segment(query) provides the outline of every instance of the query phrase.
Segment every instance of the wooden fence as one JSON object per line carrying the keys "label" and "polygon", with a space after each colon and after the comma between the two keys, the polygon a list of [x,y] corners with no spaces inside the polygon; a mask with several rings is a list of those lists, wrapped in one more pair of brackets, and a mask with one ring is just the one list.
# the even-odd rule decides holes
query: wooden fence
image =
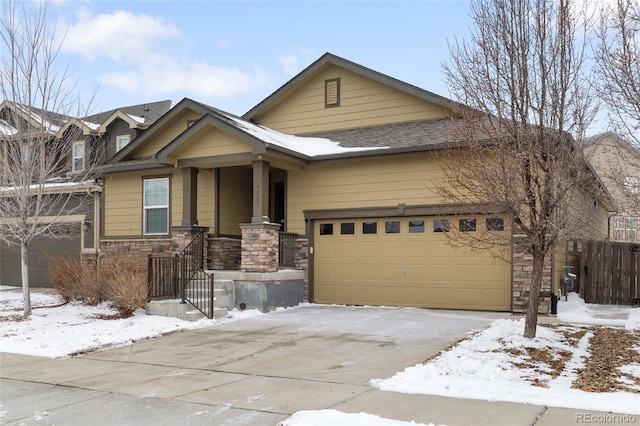
{"label": "wooden fence", "polygon": [[586,303],[618,305],[627,305],[636,301],[640,296],[640,244],[588,241],[587,242],[570,243],[570,254],[574,254],[574,262],[577,262],[578,288],[581,296]]}

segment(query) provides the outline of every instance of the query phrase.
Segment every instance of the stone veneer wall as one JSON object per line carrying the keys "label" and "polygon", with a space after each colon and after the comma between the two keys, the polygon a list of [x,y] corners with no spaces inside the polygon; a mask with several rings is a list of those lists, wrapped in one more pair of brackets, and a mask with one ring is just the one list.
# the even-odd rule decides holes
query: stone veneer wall
{"label": "stone veneer wall", "polygon": [[308,295],[308,238],[302,236],[298,236],[295,241],[295,269],[299,270],[303,270],[305,272],[304,283],[304,294],[303,298],[305,302],[309,302]]}
{"label": "stone veneer wall", "polygon": [[241,270],[247,272],[277,272],[279,264],[279,224],[266,223],[252,224],[241,224],[242,239],[241,260]]}
{"label": "stone veneer wall", "polygon": [[208,236],[208,268],[215,270],[239,270],[241,263],[241,250],[242,240],[238,238]]}
{"label": "stone veneer wall", "polygon": [[[525,313],[527,309],[529,294],[529,289],[531,282],[533,267],[532,263],[533,257],[523,245],[517,242],[522,240],[514,235],[514,240],[512,252],[513,289],[512,300],[512,311],[515,313]],[[549,314],[549,307],[552,275],[551,272],[551,258],[545,260],[541,290],[541,295],[538,310],[539,314]]]}
{"label": "stone veneer wall", "polygon": [[[116,256],[120,256],[138,259],[140,266],[146,268],[149,255],[162,256],[172,256],[178,253],[192,241],[194,236],[202,228],[180,227],[171,230],[171,236],[158,238],[132,238],[100,239],[100,246],[101,256],[107,257]],[[207,253],[207,240],[205,237],[204,246],[205,253]]]}

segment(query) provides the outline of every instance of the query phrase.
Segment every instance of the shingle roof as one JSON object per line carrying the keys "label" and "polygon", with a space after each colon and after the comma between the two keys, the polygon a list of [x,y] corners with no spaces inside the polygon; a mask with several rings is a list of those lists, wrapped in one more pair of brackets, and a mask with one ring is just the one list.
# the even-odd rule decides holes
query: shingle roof
{"label": "shingle roof", "polygon": [[414,122],[391,124],[372,127],[342,130],[307,134],[301,136],[326,138],[340,143],[344,147],[379,147],[402,148],[414,148],[443,144],[448,141],[448,133],[452,125],[451,120],[447,119],[419,121]]}
{"label": "shingle roof", "polygon": [[117,108],[107,111],[105,111],[82,118],[83,121],[88,121],[94,123],[102,123],[110,117],[114,112],[119,111],[126,114],[137,117],[141,117],[145,119],[145,123],[150,123],[154,122],[170,109],[173,101],[167,100],[160,101],[154,102],[122,107]]}

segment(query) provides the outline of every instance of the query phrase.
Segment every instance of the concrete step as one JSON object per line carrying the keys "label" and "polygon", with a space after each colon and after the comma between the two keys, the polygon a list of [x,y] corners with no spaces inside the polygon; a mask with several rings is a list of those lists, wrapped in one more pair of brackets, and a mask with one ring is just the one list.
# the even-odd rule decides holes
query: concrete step
{"label": "concrete step", "polygon": [[[214,279],[214,307],[225,308],[229,311],[235,307],[235,288],[234,281],[229,279]],[[192,298],[196,298],[203,294],[206,294],[204,287],[207,283],[203,280],[196,279],[190,281],[190,285],[195,291],[187,289],[187,293]]]}
{"label": "concrete step", "polygon": [[[164,300],[150,301],[145,308],[146,315],[154,315],[179,318],[188,321],[196,321],[206,316],[189,303],[181,303],[181,299],[168,299]],[[217,319],[225,317],[228,315],[228,310],[225,308],[214,306],[214,318]]]}

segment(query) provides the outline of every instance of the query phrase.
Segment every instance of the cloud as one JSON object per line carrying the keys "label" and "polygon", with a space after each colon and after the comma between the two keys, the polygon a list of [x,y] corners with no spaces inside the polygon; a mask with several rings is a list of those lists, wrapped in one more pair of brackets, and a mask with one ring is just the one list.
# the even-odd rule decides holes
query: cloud
{"label": "cloud", "polygon": [[279,62],[283,67],[285,73],[289,75],[293,75],[297,74],[300,70],[300,62],[299,58],[295,55],[286,55],[288,56],[283,56],[279,58]]}
{"label": "cloud", "polygon": [[256,68],[249,72],[213,64],[191,57],[187,49],[187,43],[179,29],[169,21],[142,14],[135,14],[129,11],[117,10],[109,14],[94,15],[85,11],[79,11],[77,22],[68,26],[62,49],[67,53],[78,54],[88,61],[99,64],[104,61],[104,72],[98,77],[102,86],[116,88],[128,93],[143,93],[148,96],[163,95],[177,92],[179,96],[214,97],[231,97],[249,92],[256,87],[268,84],[267,79],[262,69]]}
{"label": "cloud", "polygon": [[90,16],[85,12],[81,12],[77,23],[70,25],[67,29],[63,47],[65,51],[82,55],[85,59],[96,60],[103,55],[121,63],[137,62],[141,56],[144,57],[152,49],[162,48],[162,43],[179,41],[181,36],[180,31],[170,23],[147,15],[136,15],[128,11],[118,10],[108,14]]}

